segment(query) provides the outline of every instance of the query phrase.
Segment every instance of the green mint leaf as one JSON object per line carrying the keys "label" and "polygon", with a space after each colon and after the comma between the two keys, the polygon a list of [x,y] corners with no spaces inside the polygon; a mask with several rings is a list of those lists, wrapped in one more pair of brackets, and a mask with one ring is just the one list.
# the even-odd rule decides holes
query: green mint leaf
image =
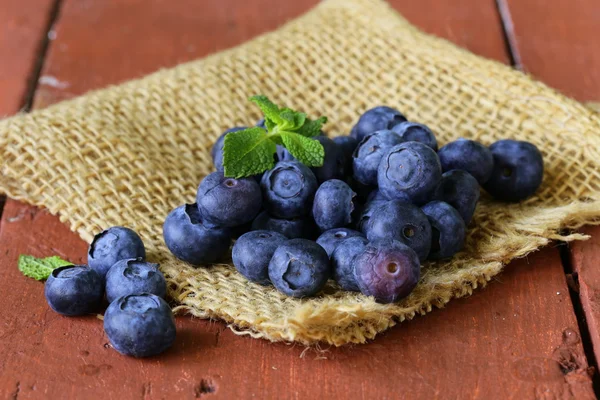
{"label": "green mint leaf", "polygon": [[275,126],[277,126],[274,122],[267,118],[265,118],[265,125],[268,131],[271,132],[274,130]]}
{"label": "green mint leaf", "polygon": [[282,131],[295,131],[301,127],[304,123],[306,119],[306,114],[293,111],[289,109],[284,109],[280,114],[280,116],[283,121],[279,126],[278,124],[278,129]]}
{"label": "green mint leaf", "polygon": [[26,276],[39,280],[45,280],[49,277],[53,270],[59,267],[70,265],[73,264],[64,260],[57,256],[55,256],[44,258],[38,258],[28,255],[20,255],[18,262],[18,269]]}
{"label": "green mint leaf", "polygon": [[324,157],[324,149],[319,141],[306,137],[294,132],[282,131],[280,134],[283,144],[298,161],[310,167],[318,167],[323,165]]}
{"label": "green mint leaf", "polygon": [[[269,100],[266,96],[262,95],[257,95],[250,97],[250,101],[254,102],[262,111],[265,117],[266,122],[270,121],[275,124],[279,125],[283,123],[283,121],[280,116],[281,111],[278,106]],[[268,130],[271,131],[271,129]]]}
{"label": "green mint leaf", "polygon": [[273,167],[274,163],[274,155],[276,151],[276,144],[263,128],[257,127],[253,127],[247,129],[227,134],[225,138],[224,145],[223,163],[224,167],[224,175],[228,177],[240,178],[261,173]]}
{"label": "green mint leaf", "polygon": [[301,135],[307,137],[313,137],[319,135],[321,132],[322,127],[327,121],[327,117],[323,116],[315,120],[306,119],[301,127],[296,131]]}

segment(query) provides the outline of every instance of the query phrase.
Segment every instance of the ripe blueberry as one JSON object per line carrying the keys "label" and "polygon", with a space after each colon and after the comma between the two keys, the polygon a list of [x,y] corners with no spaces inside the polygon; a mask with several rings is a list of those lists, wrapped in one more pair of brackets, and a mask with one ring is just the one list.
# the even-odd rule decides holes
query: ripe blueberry
{"label": "ripe blueberry", "polygon": [[392,128],[396,125],[407,120],[398,110],[385,106],[379,106],[369,110],[362,114],[355,126],[353,127],[350,135],[354,137],[360,141],[366,136],[376,131],[393,129]]}
{"label": "ripe blueberry", "polygon": [[103,231],[95,236],[88,250],[88,263],[103,279],[109,269],[118,261],[131,258],[140,258],[145,259],[145,250],[143,242],[137,233],[130,229],[124,227],[116,226]]}
{"label": "ripe blueberry", "polygon": [[151,293],[163,298],[166,296],[166,282],[162,273],[158,268],[158,264],[153,264],[137,259],[126,259],[118,262],[110,268],[106,276],[106,296],[109,303],[122,296],[140,293]]}
{"label": "ripe blueberry", "polygon": [[357,146],[359,141],[355,138],[351,136],[339,136],[332,139],[337,145],[343,155],[344,175],[349,175],[352,171],[352,155]]}
{"label": "ripe blueberry", "polygon": [[377,175],[378,167],[383,156],[387,150],[402,142],[401,138],[396,134],[389,130],[380,130],[367,135],[362,140],[358,145],[353,154],[353,176],[359,182],[364,185],[372,186],[377,185]]}
{"label": "ripe blueberry", "polygon": [[467,171],[476,178],[480,185],[484,184],[490,177],[494,164],[494,159],[489,149],[476,141],[461,138],[443,146],[438,153],[443,172],[456,169]]}
{"label": "ripe blueberry", "polygon": [[342,242],[349,238],[354,237],[364,237],[364,235],[358,231],[346,228],[338,228],[326,231],[319,236],[316,241],[319,245],[325,249],[329,257],[330,257],[337,246]]}
{"label": "ripe blueberry", "polygon": [[255,230],[247,233],[241,236],[235,243],[232,250],[232,255],[233,263],[238,272],[250,280],[265,285],[269,283],[268,269],[269,263],[277,247],[288,240],[284,235],[276,232],[264,230]]}
{"label": "ripe blueberry", "polygon": [[365,204],[358,214],[358,217],[355,223],[355,227],[359,232],[365,233],[369,221],[372,215],[377,208],[382,205],[387,203],[389,201],[383,200],[374,200]]}
{"label": "ripe blueberry", "polygon": [[438,145],[435,136],[431,130],[425,125],[417,123],[411,122],[403,122],[393,127],[392,131],[399,135],[403,142],[414,141],[422,143],[426,145],[436,151],[438,150]]}
{"label": "ripe blueberry", "polygon": [[466,232],[466,227],[464,221],[457,210],[447,203],[440,201],[433,201],[422,207],[422,210],[427,216],[431,225],[432,235],[432,244],[428,258],[432,260],[437,260],[451,257],[463,248]]}
{"label": "ripe blueberry", "polygon": [[369,241],[362,236],[354,236],[340,242],[333,252],[330,257],[333,270],[333,277],[344,290],[355,291],[360,291],[354,273],[354,266],[353,262],[356,256],[364,252]]}
{"label": "ripe blueberry", "polygon": [[333,140],[325,136],[318,135],[312,139],[319,141],[323,147],[325,154],[323,164],[321,167],[314,167],[312,170],[319,183],[321,183],[331,179],[343,179],[344,175],[345,156],[343,152]]}
{"label": "ripe blueberry", "polygon": [[446,202],[456,209],[463,219],[466,225],[470,223],[480,196],[480,187],[478,182],[472,175],[465,171],[461,170],[451,170],[444,173],[440,182],[434,193],[433,198],[435,200]]}
{"label": "ripe blueberry", "polygon": [[290,239],[299,238],[311,238],[314,234],[312,224],[308,217],[301,217],[289,219],[277,218],[270,215],[267,211],[263,211],[254,219],[252,226],[252,230],[265,230],[279,233]]}
{"label": "ripe blueberry", "polygon": [[303,164],[296,162],[278,162],[273,169],[265,172],[261,181],[261,185],[263,196],[264,206],[270,214],[276,217],[289,219],[305,215],[310,212],[314,195],[318,187],[317,179],[311,170]]}
{"label": "ripe blueberry", "polygon": [[44,292],[48,305],[56,312],[64,315],[71,316],[82,315],[96,312],[99,308],[103,299],[104,291],[104,285],[103,278],[94,270],[84,265],[77,266],[73,265],[56,268],[52,271],[45,284]]}
{"label": "ripe blueberry", "polygon": [[330,229],[343,227],[352,223],[352,213],[354,210],[354,200],[355,194],[349,186],[343,181],[336,179],[332,179],[321,184],[315,195],[312,210],[312,214],[315,222],[321,231],[325,231]]}
{"label": "ripe blueberry", "polygon": [[220,135],[213,145],[211,150],[211,154],[214,166],[217,171],[223,171],[223,154],[224,142],[225,136],[229,133],[247,129],[247,127],[235,127],[227,130]]}

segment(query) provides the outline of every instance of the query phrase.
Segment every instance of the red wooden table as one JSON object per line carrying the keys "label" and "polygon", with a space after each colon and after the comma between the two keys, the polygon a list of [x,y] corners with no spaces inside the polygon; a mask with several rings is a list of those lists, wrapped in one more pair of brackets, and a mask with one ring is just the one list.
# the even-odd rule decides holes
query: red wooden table
{"label": "red wooden table", "polygon": [[[19,254],[58,255],[75,262],[85,262],[86,244],[45,211],[9,199],[0,203],[0,398],[237,398],[479,398],[483,399],[566,398],[588,399],[600,392],[596,361],[600,354],[600,274],[596,265],[600,257],[600,228],[585,228],[594,238],[568,247],[557,243],[512,264],[486,288],[468,298],[452,301],[446,308],[395,327],[367,345],[315,349],[236,336],[221,322],[179,317],[177,345],[163,356],[145,360],[125,358],[110,348],[97,317],[66,318],[49,311],[43,297],[42,283],[22,277],[15,266]],[[276,0],[0,0],[0,116],[45,106],[106,85],[116,83],[229,47],[275,27],[309,9],[317,0],[280,1]],[[595,0],[419,0],[393,0],[392,5],[417,26],[483,55],[520,68],[580,101],[600,101],[600,54],[596,38],[600,36],[600,4]]]}

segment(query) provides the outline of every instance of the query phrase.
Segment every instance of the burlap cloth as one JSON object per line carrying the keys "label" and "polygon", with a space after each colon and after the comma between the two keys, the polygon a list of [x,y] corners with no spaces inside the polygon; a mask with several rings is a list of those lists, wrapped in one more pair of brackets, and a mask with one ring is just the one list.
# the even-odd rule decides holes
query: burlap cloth
{"label": "burlap cloth", "polygon": [[[552,239],[572,240],[584,237],[578,234],[560,235],[561,230],[598,222],[600,214],[600,115],[498,62],[482,59],[441,39],[421,33],[379,0],[327,0],[306,15],[271,33],[231,50],[100,91],[35,112],[0,121],[0,190],[13,198],[47,208],[86,240],[105,227],[122,224],[138,231],[145,241],[150,259],[160,263],[171,285],[170,294],[180,305],[175,310],[184,310],[197,317],[223,319],[236,331],[273,341],[286,340],[309,344],[321,341],[336,345],[362,343],[395,324],[444,305],[452,298],[468,295],[499,273],[507,262],[544,246]],[[397,304],[381,305],[362,295],[339,290],[332,282],[319,297],[299,300],[247,281],[228,264],[196,269],[174,259],[163,244],[162,223],[171,208],[194,200],[197,184],[212,168],[209,150],[215,138],[228,127],[253,123],[260,115],[248,99],[249,95],[264,93],[278,103],[302,110],[313,116],[328,115],[330,122],[326,127],[330,135],[346,134],[362,111],[379,104],[395,106],[411,119],[433,127],[441,144],[462,136],[490,144],[500,138],[527,139],[543,151],[546,169],[545,179],[536,196],[521,204],[497,204],[484,194],[470,227],[465,250],[450,261],[423,265],[421,282],[411,296]]]}

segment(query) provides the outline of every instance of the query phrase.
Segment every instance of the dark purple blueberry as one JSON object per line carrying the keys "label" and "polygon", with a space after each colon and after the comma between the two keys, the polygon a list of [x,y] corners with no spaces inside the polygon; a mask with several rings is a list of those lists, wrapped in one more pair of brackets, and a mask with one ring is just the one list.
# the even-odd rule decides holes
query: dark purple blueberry
{"label": "dark purple blueberry", "polygon": [[395,240],[386,239],[369,242],[364,251],[355,257],[353,262],[355,278],[360,291],[365,295],[374,297],[377,302],[384,303],[393,303],[409,295],[418,283],[420,276],[420,265],[418,256],[411,248]]}
{"label": "dark purple blueberry", "polygon": [[161,298],[155,295],[147,293],[129,295],[118,298],[110,304],[104,316],[104,330],[114,348],[121,354],[136,357],[147,357],[160,354],[172,346],[176,336],[175,320],[168,304]]}
{"label": "dark purple blueberry", "polygon": [[367,225],[373,213],[378,207],[387,203],[389,201],[379,200],[374,200],[365,204],[358,214],[358,217],[355,224],[355,228],[360,232],[365,233]]}
{"label": "dark purple blueberry", "polygon": [[282,145],[276,145],[276,149],[275,162],[284,161],[297,161],[295,157],[291,155],[291,153]]}
{"label": "dark purple blueberry", "polygon": [[306,215],[310,213],[311,208],[314,195],[318,187],[317,179],[311,170],[303,164],[296,162],[278,162],[273,169],[265,172],[261,181],[261,185],[264,205],[267,211],[275,217],[289,219]]}
{"label": "dark purple blueberry", "polygon": [[369,110],[362,114],[358,121],[353,128],[350,135],[360,141],[366,136],[376,131],[392,129],[395,125],[406,121],[406,119],[398,110],[385,106],[379,106]]}
{"label": "dark purple blueberry", "polygon": [[215,142],[211,150],[211,154],[214,166],[217,171],[223,171],[223,154],[224,142],[225,136],[229,133],[247,129],[247,127],[235,127],[227,130],[220,135]]}
{"label": "dark purple blueberry", "polygon": [[268,269],[269,263],[277,247],[288,240],[284,235],[273,231],[261,230],[255,230],[247,233],[241,236],[235,243],[232,250],[232,257],[233,263],[238,272],[251,281],[266,285],[270,283],[268,273]]}
{"label": "dark purple blueberry", "polygon": [[365,237],[362,233],[355,230],[350,229],[346,228],[338,228],[326,231],[317,238],[316,242],[325,249],[327,253],[330,258],[337,245],[338,245],[345,240],[352,237]]}
{"label": "dark purple blueberry", "polygon": [[333,272],[333,277],[344,290],[355,291],[360,291],[354,273],[354,266],[353,262],[356,256],[364,252],[369,241],[362,236],[354,236],[341,241],[330,256]]}
{"label": "dark purple blueberry", "polygon": [[483,185],[484,189],[496,199],[509,202],[517,202],[525,199],[533,195],[542,183],[544,171],[544,165],[542,155],[536,146],[531,143],[523,141],[507,140],[500,140],[491,145],[490,149],[494,159],[494,166],[489,180]]}
{"label": "dark purple blueberry", "polygon": [[355,208],[354,201],[355,194],[349,186],[343,181],[336,179],[332,179],[321,184],[315,195],[312,210],[312,214],[315,222],[321,231],[325,231],[330,229],[339,228],[349,225],[352,221],[352,214]]}
{"label": "dark purple blueberry", "polygon": [[396,200],[385,203],[374,210],[366,224],[365,233],[369,240],[389,239],[393,239],[405,244],[414,250],[422,261],[426,260],[430,250],[431,244],[431,227],[427,217],[422,210],[415,206],[401,201]]}
{"label": "dark purple blueberry", "polygon": [[96,271],[84,265],[71,265],[54,269],[46,281],[44,291],[46,300],[51,309],[60,314],[71,316],[83,315],[93,313],[98,311],[101,305],[104,294],[104,284],[103,277],[99,275]]}
{"label": "dark purple blueberry", "polygon": [[299,238],[311,238],[314,234],[311,222],[307,217],[302,217],[290,219],[285,219],[273,217],[268,212],[263,211],[254,219],[252,226],[252,230],[264,230],[273,231],[281,234],[290,239]]}
{"label": "dark purple blueberry", "polygon": [[386,198],[408,202],[420,205],[429,201],[441,178],[441,169],[439,160],[436,153],[429,147],[419,142],[405,142],[388,150],[382,158],[378,168],[378,178],[379,190]]}
{"label": "dark purple blueberry", "polygon": [[353,176],[359,182],[364,185],[373,186],[377,185],[377,173],[380,162],[387,150],[402,142],[399,136],[390,130],[381,130],[372,133],[364,137],[355,150],[353,154]]}
{"label": "dark purple blueberry", "polygon": [[314,295],[322,290],[331,274],[331,268],[328,255],[320,245],[312,241],[304,239],[292,239],[279,246],[276,250],[270,262],[268,271],[270,279],[274,286],[281,292],[289,296],[298,297],[306,297]]}
{"label": "dark purple blueberry", "polygon": [[439,149],[438,154],[443,172],[457,169],[467,171],[482,185],[490,178],[494,164],[494,158],[489,149],[480,143],[469,139],[462,138],[449,143]]}
{"label": "dark purple blueberry", "polygon": [[128,259],[126,260],[121,260],[111,267],[106,276],[106,296],[109,303],[122,296],[140,293],[151,293],[163,298],[166,296],[166,281],[162,273],[158,268],[158,264],[149,263],[138,259]]}
{"label": "dark purple blueberry", "polygon": [[312,170],[319,183],[321,183],[331,179],[343,179],[345,175],[345,160],[345,156],[343,152],[333,140],[325,136],[316,136],[312,139],[319,141],[323,147],[325,154],[323,164],[321,167],[314,167]]}
{"label": "dark purple blueberry", "polygon": [[332,139],[337,145],[343,155],[344,163],[344,175],[352,174],[352,155],[356,148],[359,142],[357,139],[351,136],[339,136]]}
{"label": "dark purple blueberry", "polygon": [[440,201],[433,201],[422,207],[422,210],[427,216],[431,225],[432,235],[432,243],[428,258],[431,260],[437,260],[451,257],[463,248],[466,234],[466,227],[464,221],[456,209],[447,203]]}
{"label": "dark purple blueberry", "polygon": [[449,204],[457,210],[463,219],[466,225],[470,223],[480,197],[480,187],[478,182],[472,175],[465,171],[461,170],[452,170],[444,173],[440,182],[433,196],[433,200],[443,201]]}
{"label": "dark purple blueberry", "polygon": [[111,267],[118,261],[131,258],[140,258],[145,259],[146,254],[142,240],[136,232],[128,228],[116,226],[103,231],[95,236],[88,250],[88,264],[93,269],[103,278]]}
{"label": "dark purple blueberry", "polygon": [[229,249],[231,241],[231,233],[229,229],[225,228],[212,228],[205,225],[198,209],[195,203],[181,206],[173,210],[167,217],[163,226],[163,234],[165,242],[170,251],[178,258],[193,265],[199,265],[210,264],[222,259]]}
{"label": "dark purple blueberry", "polygon": [[367,203],[376,202],[382,202],[389,201],[389,199],[383,195],[380,191],[376,189],[371,192],[368,196],[366,200]]}
{"label": "dark purple blueberry", "polygon": [[411,122],[403,122],[393,127],[391,130],[399,135],[403,142],[414,141],[422,143],[426,145],[436,151],[438,150],[438,146],[436,138],[432,131],[425,125],[417,123]]}
{"label": "dark purple blueberry", "polygon": [[210,174],[203,179],[199,186],[197,193],[197,204],[204,221],[214,226],[225,227],[232,227],[242,225],[253,220],[260,210],[262,205],[262,196],[260,187],[254,178],[243,178],[237,179],[225,177],[222,172],[217,171]]}

